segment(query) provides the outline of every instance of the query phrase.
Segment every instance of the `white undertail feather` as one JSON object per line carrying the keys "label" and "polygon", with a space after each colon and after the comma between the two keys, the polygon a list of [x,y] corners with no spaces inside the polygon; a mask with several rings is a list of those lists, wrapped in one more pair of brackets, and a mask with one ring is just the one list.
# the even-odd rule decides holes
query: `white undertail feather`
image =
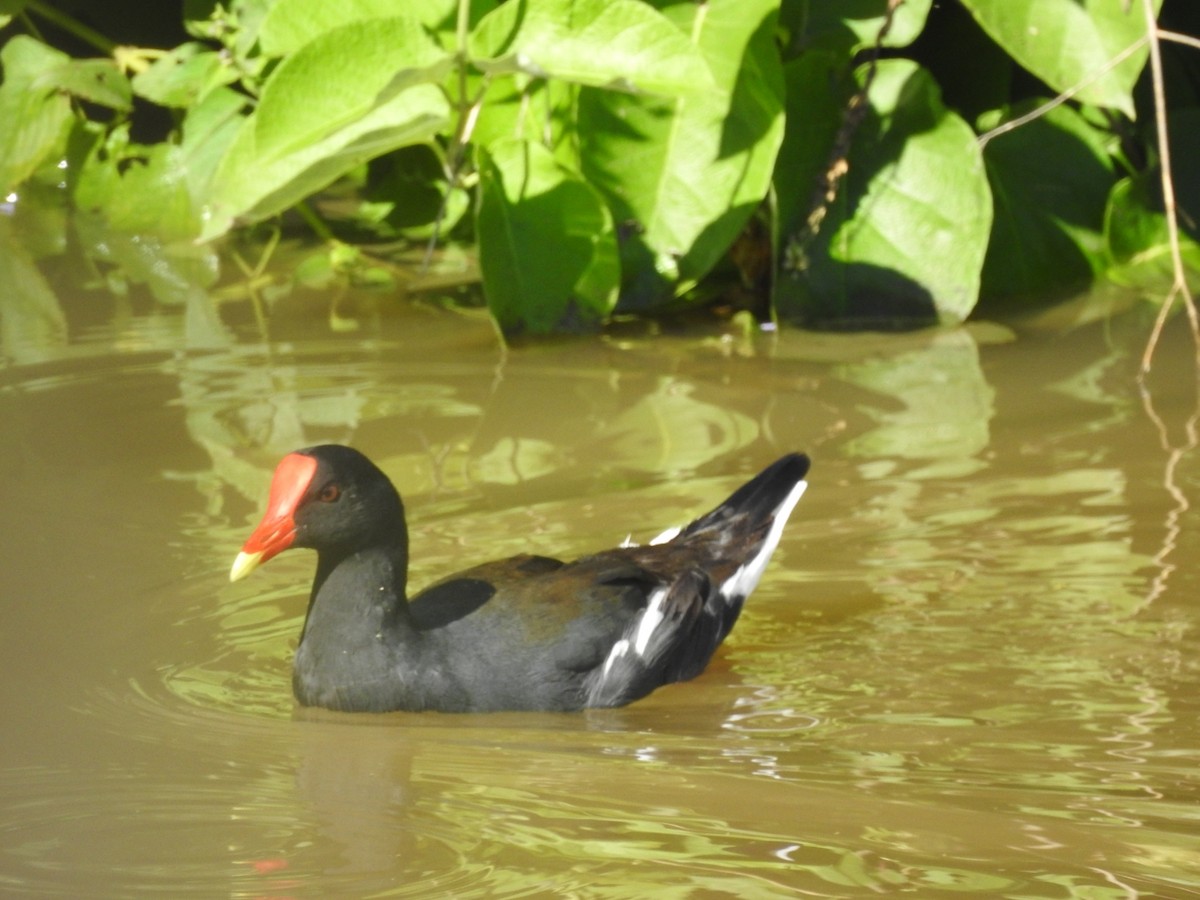
{"label": "white undertail feather", "polygon": [[654,546],[667,543],[677,537],[682,530],[682,526],[671,526],[649,541],[649,545]]}
{"label": "white undertail feather", "polygon": [[808,483],[804,480],[800,480],[772,513],[773,519],[770,529],[757,554],[750,560],[738,568],[719,588],[720,594],[727,600],[736,597],[747,598],[757,585],[780,539],[787,521],[793,509],[806,490]]}
{"label": "white undertail feather", "polygon": [[[673,526],[668,528],[648,541],[648,546],[654,546],[667,543],[673,540],[677,537],[682,530],[682,526]],[[621,542],[618,546],[621,548],[633,548],[641,546],[633,540],[630,533]]]}
{"label": "white undertail feather", "polygon": [[[750,560],[739,567],[719,588],[719,593],[728,603],[733,597],[746,598],[757,585],[780,539],[789,516],[807,488],[807,482],[801,479],[773,511],[771,526],[757,554]],[[651,593],[647,606],[636,623],[632,636],[623,638],[614,644],[605,661],[601,676],[606,677],[616,662],[631,650],[640,657],[645,655],[655,631],[665,619],[663,608],[671,585],[662,585]],[[682,530],[679,526],[667,529],[649,541],[649,545],[659,545],[675,539]],[[629,536],[621,543],[622,547],[638,546]]]}

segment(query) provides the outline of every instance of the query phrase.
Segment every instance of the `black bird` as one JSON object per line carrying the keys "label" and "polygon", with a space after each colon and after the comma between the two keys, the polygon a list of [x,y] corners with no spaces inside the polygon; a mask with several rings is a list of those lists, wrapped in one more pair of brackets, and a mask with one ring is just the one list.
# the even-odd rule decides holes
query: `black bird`
{"label": "black bird", "polygon": [[568,562],[526,554],[487,563],[456,573],[410,598],[407,592],[408,541],[403,505],[390,480],[360,452],[341,445],[321,445],[286,455],[275,470],[266,513],[235,561],[229,577],[236,581],[286,548],[305,547],[317,550],[317,569],[300,644],[294,660],[293,688],[299,703],[348,711],[431,710],[449,711],[560,710],[620,706],[647,695],[661,685],[698,676],[735,623],[743,603],[759,581],[794,506],[804,492],[809,461],[802,453],[785,455],[732,494],[725,502],[685,527],[664,532],[645,546],[622,546]]}

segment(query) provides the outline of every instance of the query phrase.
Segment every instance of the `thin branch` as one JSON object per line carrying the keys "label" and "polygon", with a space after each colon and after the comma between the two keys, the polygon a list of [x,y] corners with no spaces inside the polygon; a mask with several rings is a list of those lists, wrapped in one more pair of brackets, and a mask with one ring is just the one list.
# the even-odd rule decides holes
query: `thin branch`
{"label": "thin branch", "polygon": [[1160,43],[1153,0],[1141,0],[1149,39],[1149,51],[1160,167],[1160,177],[1173,271],[1173,282],[1161,308],[1142,358],[1142,374],[1149,372],[1153,355],[1167,318],[1177,298],[1182,298],[1188,316],[1196,346],[1197,364],[1200,365],[1200,317],[1187,283],[1181,248],[1172,170],[1166,102]]}
{"label": "thin branch", "polygon": [[828,210],[836,198],[843,179],[849,171],[849,155],[854,135],[869,110],[869,92],[875,77],[884,42],[893,25],[895,15],[903,0],[888,0],[885,16],[870,52],[862,85],[848,101],[826,165],[819,179],[810,203],[805,223],[798,234],[790,236],[784,254],[784,268],[794,272],[806,268],[806,247],[817,236]]}
{"label": "thin branch", "polygon": [[1158,28],[1157,33],[1160,40],[1165,40],[1190,46],[1200,50],[1200,38],[1173,31]]}
{"label": "thin branch", "polygon": [[1149,37],[1143,36],[1112,58],[1102,67],[1091,73],[1085,78],[1048,101],[1025,114],[992,129],[979,136],[977,140],[981,152],[989,141],[996,137],[1020,127],[1046,114],[1051,110],[1071,99],[1094,82],[1108,73],[1146,45]]}

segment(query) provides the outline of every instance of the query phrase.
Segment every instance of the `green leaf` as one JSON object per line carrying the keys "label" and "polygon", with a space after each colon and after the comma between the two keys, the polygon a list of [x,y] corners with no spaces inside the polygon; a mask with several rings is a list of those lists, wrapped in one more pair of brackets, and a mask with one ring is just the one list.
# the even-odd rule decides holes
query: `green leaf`
{"label": "green leaf", "polygon": [[108,59],[73,60],[40,78],[38,86],[50,86],[92,103],[121,111],[129,111],[132,107],[132,93],[130,85],[113,60]]}
{"label": "green leaf", "polygon": [[[796,0],[781,4],[781,23],[790,33],[789,46],[805,50],[820,49],[848,55],[877,44],[885,21],[889,0]],[[904,47],[916,39],[924,28],[933,0],[905,0],[896,10],[890,27],[882,43],[886,47]]]}
{"label": "green leaf", "polygon": [[368,180],[363,195],[368,202],[360,208],[360,217],[384,222],[387,227],[415,239],[427,239],[436,233],[447,235],[470,209],[470,196],[459,187],[450,188],[446,180],[445,162],[432,146],[423,143],[400,149],[372,162],[368,170]]}
{"label": "green leaf", "polygon": [[200,227],[199,213],[189,189],[184,152],[179,146],[163,143],[150,146],[129,145],[125,129],[117,129],[105,142],[96,146],[85,161],[75,190],[74,199],[80,210],[101,217],[114,230],[134,234],[153,234],[165,240],[181,240],[195,237]]}
{"label": "green leaf", "polygon": [[671,100],[588,90],[580,93],[579,129],[583,172],[605,195],[619,219],[636,223],[641,260],[635,253],[622,303],[632,307],[652,305],[703,276],[720,259],[767,193],[783,130],[783,76],[774,42],[775,0],[712,0],[706,4],[678,3],[666,9],[682,33],[690,34],[716,82],[716,89]]}
{"label": "green leaf", "polygon": [[450,114],[444,94],[432,85],[418,85],[398,94],[355,121],[315,142],[282,154],[274,146],[264,153],[257,143],[256,113],[244,120],[214,174],[201,239],[207,240],[225,233],[236,221],[256,221],[272,216],[326,186],[353,167],[402,146],[427,141],[444,127]]}
{"label": "green leaf", "polygon": [[327,32],[351,23],[391,17],[406,17],[433,30],[452,29],[456,20],[458,0],[340,0],[336,4],[324,0],[276,0],[268,12],[259,32],[259,38],[263,54],[281,56],[294,52]]}
{"label": "green leaf", "polygon": [[552,77],[582,85],[670,95],[693,94],[712,90],[712,78],[703,59],[686,35],[641,0],[517,0],[505,3],[482,19],[470,36],[469,51],[472,63],[482,70],[496,73],[523,72],[536,77]]}
{"label": "green leaf", "polygon": [[129,84],[112,59],[90,59],[76,60],[25,35],[16,35],[0,51],[5,88],[30,92],[42,100],[52,93],[69,94],[96,104],[123,111],[131,109],[132,96]]}
{"label": "green leaf", "polygon": [[213,90],[232,83],[238,79],[239,73],[224,54],[209,50],[202,44],[192,42],[176,47],[133,78],[131,87],[137,95],[164,106],[182,108],[189,108],[201,101]]}
{"label": "green leaf", "polygon": [[242,126],[244,118],[242,113],[247,101],[243,95],[228,88],[219,88],[205,95],[203,100],[189,109],[182,123],[180,145],[185,161],[187,178],[193,198],[200,200],[207,199],[214,172]]}
{"label": "green leaf", "polygon": [[595,327],[607,317],[615,303],[620,274],[611,216],[599,195],[577,175],[558,163],[551,152],[536,143],[514,140],[497,143],[480,152],[481,193],[477,221],[481,273],[489,307],[500,328],[507,333],[528,332],[576,331]]}
{"label": "green leaf", "polygon": [[359,121],[414,83],[439,81],[451,65],[451,57],[431,39],[420,23],[409,17],[395,16],[384,19],[354,22],[322,34],[283,61],[267,81],[255,117],[255,145],[258,156],[269,158],[299,151]]}
{"label": "green leaf", "polygon": [[869,112],[855,133],[846,177],[814,241],[805,247],[790,246],[789,274],[781,277],[778,300],[783,313],[821,322],[940,319],[951,322],[963,320],[975,306],[992,217],[992,202],[979,149],[970,126],[943,106],[933,77],[910,60],[882,60],[868,95]]}
{"label": "green leaf", "polygon": [[983,271],[983,292],[985,296],[1019,295],[1025,298],[1086,284],[1104,267],[1103,218],[1114,177],[1104,138],[1073,109],[1061,105],[1040,118],[989,141],[984,156],[995,205],[995,219]]}
{"label": "green leaf", "polygon": [[61,155],[65,147],[73,118],[69,98],[45,83],[46,74],[68,63],[69,57],[27,36],[17,34],[0,49],[0,65],[3,69],[4,80],[0,87],[0,122],[17,124],[0,128],[0,188],[4,195],[29,178],[39,167]]}
{"label": "green leaf", "polygon": [[[985,31],[1024,67],[1057,91],[1066,91],[1094,77],[1076,96],[1083,102],[1117,109],[1130,117],[1134,116],[1132,89],[1146,61],[1147,51],[1144,46],[1119,65],[1111,68],[1111,61],[1134,43],[1145,38],[1147,31],[1140,1],[1116,0],[961,0]],[[1153,0],[1156,12],[1162,0]]]}
{"label": "green leaf", "polygon": [[[1109,273],[1113,280],[1123,285],[1158,288],[1171,283],[1174,274],[1167,222],[1162,210],[1157,176],[1152,173],[1134,178],[1124,178],[1113,187],[1105,213],[1105,237],[1112,266]],[[1200,245],[1186,234],[1180,234],[1180,245],[1185,265],[1193,273],[1200,272]]]}
{"label": "green leaf", "polygon": [[478,145],[487,146],[496,141],[518,138],[537,141],[555,151],[559,160],[573,169],[579,166],[578,141],[579,132],[577,110],[579,88],[567,82],[508,78],[490,79],[471,139]]}

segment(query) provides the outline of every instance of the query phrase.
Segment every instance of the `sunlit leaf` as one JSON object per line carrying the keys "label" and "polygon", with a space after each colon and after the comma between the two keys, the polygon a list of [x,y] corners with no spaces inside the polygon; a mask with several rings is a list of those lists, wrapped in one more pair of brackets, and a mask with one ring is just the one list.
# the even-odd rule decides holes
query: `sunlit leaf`
{"label": "sunlit leaf", "polygon": [[240,75],[224,54],[207,49],[205,45],[193,42],[177,46],[132,79],[132,88],[137,95],[164,106],[187,108],[204,99],[212,90],[235,82]]}
{"label": "sunlit leaf", "polygon": [[559,161],[571,168],[579,168],[578,88],[564,81],[503,78],[490,80],[473,134],[473,142],[485,147],[494,142],[515,138],[536,141],[553,150]]}
{"label": "sunlit leaf", "polygon": [[[784,3],[781,7],[781,24],[790,31],[790,45],[795,48],[828,50],[849,54],[878,43],[887,15],[890,0],[839,0],[832,2],[811,2]],[[933,0],[906,0],[896,9],[882,46],[889,47],[906,47],[921,34]]]}
{"label": "sunlit leaf", "polygon": [[470,53],[474,65],[489,72],[522,72],[539,77],[552,77],[583,85],[645,91],[673,96],[713,90],[713,83],[707,65],[687,35],[645,3],[635,0],[525,0],[505,3],[483,18],[471,34]]}
{"label": "sunlit leaf", "polygon": [[0,187],[5,193],[31,176],[38,167],[62,152],[73,120],[69,98],[55,90],[35,87],[40,75],[49,69],[63,65],[68,57],[26,36],[16,35],[0,49],[0,65],[3,69],[4,80],[0,87],[0,122],[20,123],[20,127],[0,127]]}
{"label": "sunlit leaf", "polygon": [[352,128],[365,117],[386,105],[408,86],[425,81],[437,81],[450,65],[450,58],[414,18],[395,16],[384,19],[354,22],[322,34],[283,61],[267,81],[255,117],[255,153],[263,158],[279,157],[305,149],[342,129]]}
{"label": "sunlit leaf", "polygon": [[189,189],[184,152],[179,146],[165,143],[148,146],[131,145],[123,128],[111,134],[106,142],[97,145],[83,164],[75,191],[75,202],[80,210],[99,216],[113,229],[132,234],[155,234],[166,240],[193,238],[200,230],[199,212]]}
{"label": "sunlit leaf", "polygon": [[34,89],[50,87],[95,104],[117,110],[126,111],[132,108],[132,94],[130,85],[112,59],[83,59],[73,60],[38,79]]}
{"label": "sunlit leaf", "polygon": [[180,146],[185,158],[186,174],[193,198],[206,201],[213,174],[242,125],[246,98],[241,94],[229,88],[219,88],[210,92],[196,105],[189,108],[182,124]]}
{"label": "sunlit leaf", "polygon": [[442,128],[450,115],[444,94],[433,85],[419,85],[404,91],[350,124],[320,140],[284,154],[273,148],[265,153],[258,147],[255,114],[244,121],[213,176],[202,239],[210,239],[226,232],[236,220],[255,221],[274,215],[326,186],[353,167],[396,148],[428,140]]}
{"label": "sunlit leaf", "polygon": [[992,201],[974,132],[960,117],[945,108],[933,77],[910,60],[881,60],[868,97],[870,111],[855,133],[846,176],[815,240],[799,249],[792,245],[788,273],[780,279],[778,300],[782,312],[812,321],[960,321],[970,313],[978,298],[981,271],[992,220]]}
{"label": "sunlit leaf", "polygon": [[482,153],[481,178],[482,192],[477,224],[480,241],[480,264],[489,308],[501,328],[509,332],[528,331],[536,333],[593,328],[613,310],[620,274],[611,217],[603,201],[591,186],[557,162],[549,151],[535,143],[514,140],[496,143]]}
{"label": "sunlit leaf", "polygon": [[[963,4],[990,36],[1024,67],[1058,91],[1066,91],[1090,81],[1076,96],[1083,102],[1115,108],[1130,116],[1134,115],[1132,88],[1148,57],[1145,46],[1114,68],[1112,61],[1134,43],[1145,38],[1147,31],[1141,3],[1124,0],[962,0]],[[1156,13],[1162,0],[1153,0]]]}
{"label": "sunlit leaf", "polygon": [[589,90],[581,94],[579,109],[582,168],[589,180],[605,193],[619,220],[636,223],[634,240],[646,248],[646,257],[657,262],[634,262],[622,301],[632,307],[649,305],[705,275],[728,248],[766,194],[783,132],[783,77],[775,44],[774,0],[716,0],[702,5],[679,3],[665,9],[681,33],[690,35],[717,83],[717,90],[670,100]]}
{"label": "sunlit leaf", "polygon": [[126,111],[131,107],[131,91],[128,83],[112,59],[75,59],[26,35],[17,35],[5,44],[0,54],[0,62],[3,66],[4,86],[13,90],[26,90],[42,100],[54,93],[69,94],[99,105]]}
{"label": "sunlit leaf", "polygon": [[[284,55],[291,53],[325,33],[352,22],[405,15],[434,31],[453,31],[456,26],[459,0],[342,0],[334,4],[325,0],[277,0],[270,8],[259,32],[262,51],[269,55]],[[468,23],[473,24],[495,6],[495,0],[471,0]]]}

